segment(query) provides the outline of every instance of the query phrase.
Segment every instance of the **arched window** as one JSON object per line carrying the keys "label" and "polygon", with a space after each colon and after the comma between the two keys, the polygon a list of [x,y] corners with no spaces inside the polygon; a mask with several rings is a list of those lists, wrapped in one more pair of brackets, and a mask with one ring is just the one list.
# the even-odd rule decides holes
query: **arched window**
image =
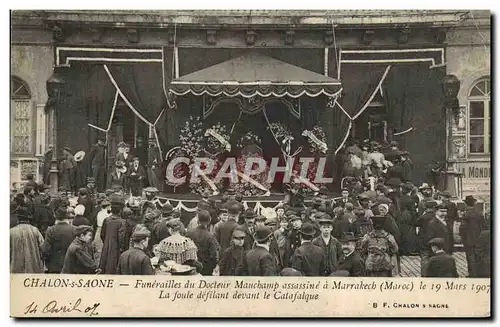
{"label": "arched window", "polygon": [[469,91],[468,98],[468,148],[470,154],[490,154],[491,134],[490,126],[491,122],[491,100],[490,102],[491,87],[490,76],[484,77],[475,82]]}
{"label": "arched window", "polygon": [[31,94],[28,85],[18,77],[12,76],[11,79],[11,152],[15,154],[32,154],[33,150],[33,108],[31,100]]}

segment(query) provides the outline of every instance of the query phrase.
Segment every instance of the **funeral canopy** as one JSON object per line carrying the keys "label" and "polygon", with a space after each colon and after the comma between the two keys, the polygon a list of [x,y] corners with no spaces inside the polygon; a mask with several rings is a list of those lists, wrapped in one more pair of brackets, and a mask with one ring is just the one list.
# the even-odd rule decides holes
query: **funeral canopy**
{"label": "funeral canopy", "polygon": [[315,97],[322,94],[326,96],[336,96],[341,89],[340,81],[260,54],[249,54],[209,67],[173,80],[170,85],[170,91],[177,95],[184,95],[190,93],[198,96],[206,94],[212,96],[226,95],[231,97],[240,96],[247,98],[256,96],[267,97],[282,97],[286,96],[296,98],[304,95]]}

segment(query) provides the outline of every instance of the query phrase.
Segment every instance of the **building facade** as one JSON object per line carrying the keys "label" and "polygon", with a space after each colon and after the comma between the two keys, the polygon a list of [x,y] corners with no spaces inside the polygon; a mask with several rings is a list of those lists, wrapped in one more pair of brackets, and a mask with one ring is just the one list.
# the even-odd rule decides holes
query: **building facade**
{"label": "building facade", "polygon": [[[415,183],[426,181],[430,163],[447,161],[464,174],[463,195],[482,193],[489,196],[489,90],[490,12],[460,11],[343,11],[144,11],[16,11],[12,12],[11,63],[12,96],[11,117],[11,182],[22,182],[28,172],[33,172],[40,180],[42,176],[41,161],[57,130],[56,149],[68,146],[75,151],[89,151],[98,138],[108,138],[111,159],[119,141],[126,141],[139,148],[138,140],[150,139],[153,134],[163,153],[178,144],[181,124],[192,115],[204,116],[210,99],[194,96],[175,96],[176,109],[169,108],[170,84],[178,78],[250,53],[270,57],[306,70],[340,80],[344,89],[337,99],[302,98],[290,106],[291,114],[297,114],[301,128],[321,124],[327,135],[327,142],[331,153],[343,146],[347,138],[395,140],[411,153],[415,166]],[[439,88],[444,74],[455,74],[462,84],[459,93],[460,114],[447,120],[453,124],[450,138]],[[44,110],[48,97],[45,83],[54,72],[54,66],[66,80],[66,93],[58,100],[56,121]],[[138,93],[149,92],[155,95],[132,101],[122,94],[127,86],[119,77],[132,75],[142,82],[134,86]],[[157,113],[142,112],[142,107],[161,108]],[[221,105],[220,112],[232,110],[229,105]]]}

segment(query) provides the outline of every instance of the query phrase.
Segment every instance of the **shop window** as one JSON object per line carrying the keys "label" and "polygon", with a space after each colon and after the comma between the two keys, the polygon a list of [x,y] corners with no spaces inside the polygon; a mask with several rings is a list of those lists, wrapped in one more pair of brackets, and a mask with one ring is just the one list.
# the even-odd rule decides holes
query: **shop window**
{"label": "shop window", "polygon": [[491,103],[490,99],[491,89],[490,77],[484,77],[474,83],[469,92],[468,99],[468,148],[470,154],[490,154],[491,136]]}
{"label": "shop window", "polygon": [[13,76],[11,79],[11,152],[15,154],[32,154],[33,150],[33,108],[31,98],[31,94],[27,85],[23,80]]}

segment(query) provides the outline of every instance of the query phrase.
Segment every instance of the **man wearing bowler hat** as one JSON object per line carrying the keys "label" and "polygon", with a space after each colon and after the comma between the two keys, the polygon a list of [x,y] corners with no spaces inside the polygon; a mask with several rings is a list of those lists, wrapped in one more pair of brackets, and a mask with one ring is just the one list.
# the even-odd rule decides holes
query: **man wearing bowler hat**
{"label": "man wearing bowler hat", "polygon": [[331,219],[327,213],[321,213],[321,216],[316,220],[319,225],[320,232],[319,236],[313,239],[312,243],[317,246],[321,248],[324,254],[325,258],[325,272],[327,276],[336,270],[337,270],[338,261],[342,255],[342,251],[340,242],[332,235],[333,225],[333,219]]}
{"label": "man wearing bowler hat", "polygon": [[305,276],[325,276],[325,255],[322,248],[313,244],[312,241],[316,233],[314,226],[309,223],[304,223],[301,228],[300,231],[302,239],[301,244],[295,251],[290,261],[291,263],[291,267],[299,271]]}
{"label": "man wearing bowler hat", "polygon": [[472,195],[467,195],[464,201],[467,207],[461,221],[460,229],[459,229],[466,255],[468,271],[469,277],[476,277],[476,257],[475,259],[476,247],[481,231],[485,229],[485,219],[481,212],[475,208],[475,206],[477,201]]}
{"label": "man wearing bowler hat", "polygon": [[270,243],[270,239],[272,235],[272,230],[266,226],[256,228],[254,236],[255,242],[255,247],[247,252],[244,257],[243,264],[242,275],[249,276],[277,276],[278,274],[275,259],[269,251]]}
{"label": "man wearing bowler hat", "polygon": [[350,277],[361,277],[365,276],[365,272],[364,263],[359,253],[356,249],[356,239],[354,233],[345,233],[341,239],[341,257],[338,264],[338,271],[348,271]]}
{"label": "man wearing bowler hat", "polygon": [[424,266],[422,270],[422,277],[431,277],[454,278],[458,278],[458,275],[455,260],[452,255],[447,254],[443,249],[446,241],[442,238],[434,238],[429,241],[428,245],[432,248],[433,255]]}
{"label": "man wearing bowler hat", "polygon": [[453,254],[454,245],[452,231],[448,226],[449,222],[446,218],[448,209],[445,203],[440,203],[434,208],[436,209],[434,218],[430,220],[427,225],[426,232],[425,241],[427,253],[430,257],[431,251],[430,246],[427,246],[429,241],[434,238],[443,238],[445,243],[444,244],[444,251],[449,254]]}
{"label": "man wearing bowler hat", "polygon": [[142,191],[147,179],[146,176],[146,172],[144,168],[140,163],[139,157],[134,157],[131,165],[127,173],[127,184],[130,189],[132,196],[142,196]]}
{"label": "man wearing bowler hat", "polygon": [[147,229],[137,229],[132,233],[131,239],[133,246],[129,249],[121,254],[117,267],[117,274],[122,275],[154,275],[154,271],[152,267],[150,259],[145,252],[146,248],[147,250],[150,233]]}

